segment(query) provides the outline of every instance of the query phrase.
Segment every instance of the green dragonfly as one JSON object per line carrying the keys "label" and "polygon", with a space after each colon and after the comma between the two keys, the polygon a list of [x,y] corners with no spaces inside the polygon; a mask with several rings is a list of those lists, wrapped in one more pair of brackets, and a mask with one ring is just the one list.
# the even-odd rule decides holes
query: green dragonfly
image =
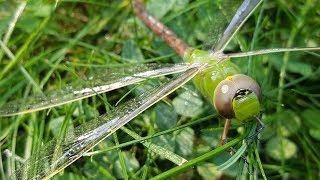
{"label": "green dragonfly", "polygon": [[[307,51],[320,50],[318,47],[300,48],[278,48],[236,53],[224,53],[225,48],[233,37],[257,7],[261,4],[262,0],[244,0],[238,9],[220,38],[210,51],[206,51],[190,47],[180,39],[169,29],[154,17],[148,14],[140,0],[133,0],[132,3],[134,11],[139,19],[145,23],[151,30],[159,36],[179,55],[185,60],[185,63],[160,65],[158,64],[151,64],[137,65],[128,68],[118,69],[94,76],[88,79],[85,84],[80,87],[66,87],[64,90],[45,95],[36,96],[11,102],[1,107],[0,112],[0,116],[11,116],[24,114],[51,108],[76,101],[120,88],[143,81],[147,79],[173,74],[179,74],[179,75],[158,87],[147,92],[117,107],[109,113],[101,116],[89,122],[79,125],[71,134],[67,133],[64,139],[58,139],[48,142],[40,153],[31,157],[29,161],[20,169],[16,172],[14,176],[19,179],[45,179],[50,178],[82,156],[100,142],[117,130],[129,122],[139,114],[192,79],[198,90],[212,103],[219,114],[226,119],[226,123],[224,132],[222,136],[222,141],[225,141],[228,128],[229,128],[231,119],[236,119],[240,122],[246,122],[254,119],[258,119],[261,109],[261,91],[260,87],[256,81],[250,77],[242,74],[239,69],[230,59],[240,57],[252,56],[273,53],[293,51]],[[121,71],[126,73],[116,73]]]}

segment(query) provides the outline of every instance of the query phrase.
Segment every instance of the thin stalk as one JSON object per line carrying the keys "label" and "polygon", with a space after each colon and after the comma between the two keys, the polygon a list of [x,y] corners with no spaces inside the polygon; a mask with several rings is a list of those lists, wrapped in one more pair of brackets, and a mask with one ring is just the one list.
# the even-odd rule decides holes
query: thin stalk
{"label": "thin stalk", "polygon": [[268,180],[267,179],[266,175],[262,166],[262,164],[259,154],[257,146],[254,151],[255,151],[255,154],[258,165],[262,176],[264,180]]}
{"label": "thin stalk", "polygon": [[[120,148],[118,148],[117,151],[118,151],[118,155],[121,168],[123,177],[126,180],[128,180],[129,179],[126,165],[125,161],[124,156]],[[116,145],[119,145],[118,136],[117,138],[117,134],[115,131],[113,134],[113,138],[115,142]]]}

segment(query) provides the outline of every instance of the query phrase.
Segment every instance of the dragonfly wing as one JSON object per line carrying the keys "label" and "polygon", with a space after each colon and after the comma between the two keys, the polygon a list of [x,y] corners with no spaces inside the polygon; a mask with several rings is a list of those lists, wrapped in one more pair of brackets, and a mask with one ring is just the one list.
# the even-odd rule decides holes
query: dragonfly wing
{"label": "dragonfly wing", "polygon": [[218,41],[214,47],[212,47],[213,51],[216,52],[222,52],[234,35],[241,27],[251,14],[258,6],[262,1],[263,0],[244,0],[240,7],[237,10],[231,21],[225,30],[221,37]]}
{"label": "dragonfly wing", "polygon": [[116,108],[107,115],[103,115],[76,128],[72,134],[67,134],[63,140],[53,140],[41,149],[40,153],[31,157],[25,165],[14,174],[15,177],[19,179],[36,179],[49,178],[60,171],[79,158],[86,152],[93,148],[97,144],[145,110],[181,86],[195,76],[201,69],[201,67],[195,67],[188,70],[176,78],[139,97],[135,98],[128,102]]}
{"label": "dragonfly wing", "polygon": [[146,80],[146,79],[171,74],[183,72],[197,65],[192,64],[182,63],[180,64],[153,64],[137,65],[129,67],[107,69],[98,73],[83,81],[74,85],[67,87],[62,90],[49,93],[45,95],[36,96],[10,102],[6,104],[0,108],[0,116],[9,116],[28,113],[50,108],[54,107],[79,100],[99,94],[113,90]]}

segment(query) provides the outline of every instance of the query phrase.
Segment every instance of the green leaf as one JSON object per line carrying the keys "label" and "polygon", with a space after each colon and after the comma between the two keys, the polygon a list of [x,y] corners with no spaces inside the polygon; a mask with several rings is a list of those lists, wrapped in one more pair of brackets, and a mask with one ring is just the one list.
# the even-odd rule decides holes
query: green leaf
{"label": "green leaf", "polygon": [[29,11],[27,12],[33,15],[33,16],[42,17],[46,17],[50,16],[50,14],[52,10],[52,6],[47,4],[41,3],[37,2],[39,3],[32,4],[31,6],[27,6],[30,8],[26,9]]}
{"label": "green leaf", "polygon": [[[138,161],[132,153],[125,151],[122,152],[124,157],[126,166],[128,173],[133,173],[137,170],[139,169],[140,165]],[[115,174],[116,174],[118,178],[123,178],[121,167],[119,159],[115,162],[115,168],[114,166]]]}
{"label": "green leaf", "polygon": [[7,30],[10,18],[11,17],[0,17],[0,35],[1,35]]}
{"label": "green leaf", "polygon": [[[278,121],[280,121],[281,125],[281,128],[283,135],[288,136],[289,136],[295,133],[299,130],[301,126],[301,122],[300,118],[296,113],[291,110],[286,110],[266,116],[265,120],[268,122],[273,121],[273,122]],[[271,131],[273,131],[272,128]]]}
{"label": "green leaf", "polygon": [[18,22],[16,26],[17,28],[21,29],[21,30],[26,32],[29,33],[33,32],[38,26],[39,28],[39,25],[41,22],[40,18],[32,16],[30,16],[26,15],[22,17]]}
{"label": "green leaf", "polygon": [[311,64],[308,64],[303,62],[293,61],[289,61],[288,65],[288,69],[289,71],[294,73],[298,73],[302,75],[307,76],[311,74],[312,74],[312,69]]}
{"label": "green leaf", "polygon": [[310,136],[311,136],[315,139],[320,141],[320,129],[311,128],[310,130],[309,128],[309,132]]}
{"label": "green leaf", "polygon": [[144,60],[144,57],[140,49],[133,40],[128,40],[124,42],[124,44],[121,55],[126,61],[133,62],[140,62]]}
{"label": "green leaf", "polygon": [[283,111],[285,112],[280,112],[278,117],[281,122],[282,127],[281,128],[283,132],[283,135],[288,136],[297,132],[301,126],[301,122],[300,119],[294,112],[290,111]]}
{"label": "green leaf", "polygon": [[178,116],[174,109],[170,106],[164,103],[157,103],[156,108],[155,106],[156,118],[156,123],[160,130],[166,130],[176,126],[177,118]]}
{"label": "green leaf", "polygon": [[176,138],[175,138],[177,146],[176,147],[176,153],[184,157],[186,157],[192,155],[193,151],[194,134],[194,130],[192,128],[188,127],[180,131],[176,134]]}
{"label": "green leaf", "polygon": [[203,139],[206,143],[210,145],[210,147],[214,147],[218,145],[220,142],[220,141],[222,130],[213,130],[215,131],[209,130],[201,130],[201,139]]}
{"label": "green leaf", "polygon": [[[312,71],[312,66],[309,64],[299,61],[290,60],[288,64],[287,69],[288,72],[297,73],[302,75],[307,76],[311,74],[312,74],[313,70]],[[282,63],[281,59],[277,58],[272,58],[270,62],[274,65],[280,70],[282,65]]]}
{"label": "green leaf", "polygon": [[147,11],[149,12],[157,18],[160,19],[169,11],[173,8],[176,2],[176,0],[160,0],[162,1],[156,0],[149,0],[146,6]]}
{"label": "green leaf", "polygon": [[303,111],[301,115],[303,119],[303,121],[309,128],[313,128],[320,129],[320,111],[315,109],[308,109],[304,111]]}
{"label": "green leaf", "polygon": [[283,158],[285,159],[289,159],[296,155],[297,151],[297,147],[295,143],[286,138],[275,137],[275,138],[270,139],[267,143],[266,147],[266,151],[269,156],[276,160],[281,161],[282,157],[282,150],[283,152]]}
{"label": "green leaf", "polygon": [[[55,137],[59,136],[60,127],[62,126],[64,119],[65,121],[65,116],[59,116],[59,117],[52,119],[49,123],[49,128],[52,132]],[[67,120],[69,121],[68,124],[68,128],[67,132],[72,134],[72,133],[74,130],[73,124],[71,120],[72,119]]]}
{"label": "green leaf", "polygon": [[267,140],[275,136],[276,134],[276,133],[273,127],[269,126],[266,126],[264,130],[261,132],[261,136],[260,139],[263,140]]}
{"label": "green leaf", "polygon": [[71,180],[69,179],[76,180],[85,180],[86,178],[75,173],[66,172],[64,173],[56,179],[63,180]]}
{"label": "green leaf", "polygon": [[188,91],[185,91],[185,92],[181,94],[175,98],[174,99],[172,103],[177,113],[184,116],[191,117],[195,117],[201,113],[202,111],[203,102],[201,98],[197,93]]}
{"label": "green leaf", "polygon": [[[112,170],[112,168],[108,167],[107,163],[101,158],[96,158],[93,160],[92,158],[90,161],[86,161],[85,165],[83,165],[82,169],[82,173],[85,174],[86,179],[117,179],[111,174],[110,170]],[[105,156],[107,156],[106,154]]]}
{"label": "green leaf", "polygon": [[188,4],[190,0],[176,0],[175,5],[174,3],[173,10],[176,11],[183,10]]}
{"label": "green leaf", "polygon": [[219,177],[220,175],[221,177],[222,172],[218,170],[216,166],[212,163],[204,163],[202,164],[201,164],[197,166],[197,170],[199,174],[203,179],[208,180],[215,179]]}
{"label": "green leaf", "polygon": [[153,143],[163,147],[164,148],[174,152],[175,148],[175,141],[173,137],[171,136],[173,135],[161,135],[163,136],[159,136],[152,139],[152,141]]}

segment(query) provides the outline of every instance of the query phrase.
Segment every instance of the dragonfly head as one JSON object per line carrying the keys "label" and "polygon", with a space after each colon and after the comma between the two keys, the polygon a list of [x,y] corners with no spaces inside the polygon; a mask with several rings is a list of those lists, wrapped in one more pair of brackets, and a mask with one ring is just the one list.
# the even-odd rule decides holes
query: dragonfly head
{"label": "dragonfly head", "polygon": [[228,77],[219,83],[216,88],[213,101],[216,109],[220,115],[226,118],[230,119],[234,118],[241,122],[245,122],[252,119],[260,113],[260,109],[261,91],[260,87],[256,81],[250,77],[242,74],[238,74]]}

